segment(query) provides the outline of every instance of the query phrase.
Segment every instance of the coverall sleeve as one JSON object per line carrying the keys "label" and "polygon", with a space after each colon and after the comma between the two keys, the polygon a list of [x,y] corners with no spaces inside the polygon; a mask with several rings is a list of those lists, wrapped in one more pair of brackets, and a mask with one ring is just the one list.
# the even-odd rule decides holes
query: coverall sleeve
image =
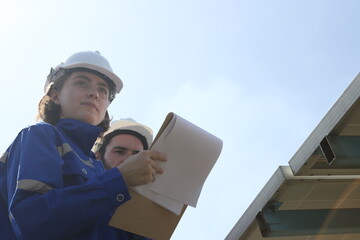
{"label": "coverall sleeve", "polygon": [[118,169],[113,169],[88,179],[84,184],[72,186],[64,186],[63,167],[64,163],[57,150],[58,141],[54,132],[44,127],[33,126],[22,131],[9,149],[8,164],[8,197],[10,217],[11,222],[18,239],[60,239],[81,231],[93,225],[99,217],[104,215],[130,199],[126,185]]}

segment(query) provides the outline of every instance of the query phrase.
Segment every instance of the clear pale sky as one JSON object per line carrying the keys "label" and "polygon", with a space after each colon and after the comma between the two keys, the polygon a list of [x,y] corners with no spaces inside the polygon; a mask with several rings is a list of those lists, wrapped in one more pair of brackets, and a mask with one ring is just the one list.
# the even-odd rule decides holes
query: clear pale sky
{"label": "clear pale sky", "polygon": [[197,208],[188,208],[171,239],[224,239],[228,233],[279,165],[288,165],[288,161],[359,72],[360,40],[360,1],[306,0],[299,1],[269,0],[167,0],[100,0],[0,0],[0,49],[1,87],[0,102],[2,111],[0,149],[4,151],[22,128],[34,122],[38,102],[42,95],[45,79],[51,67],[55,66],[72,53],[85,50],[98,50],[109,60],[114,70],[124,81],[124,87],[109,109],[110,114],[114,119],[130,117],[151,127],[156,133],[168,112],[174,112],[222,139],[224,147],[221,155],[205,183]]}

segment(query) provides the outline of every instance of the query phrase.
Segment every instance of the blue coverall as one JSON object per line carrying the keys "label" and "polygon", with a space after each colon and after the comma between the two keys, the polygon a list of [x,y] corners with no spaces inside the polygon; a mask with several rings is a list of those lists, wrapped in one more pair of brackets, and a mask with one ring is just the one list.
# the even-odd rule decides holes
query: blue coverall
{"label": "blue coverall", "polygon": [[83,240],[140,239],[144,239],[128,232],[110,227],[108,223],[115,209],[130,199],[129,193],[121,174],[116,168],[105,171],[101,161],[97,161],[91,149],[102,128],[76,120],[66,119],[60,119],[58,123],[54,126],[43,122],[35,124],[22,130],[14,141],[0,159],[0,239],[43,240],[70,239]]}

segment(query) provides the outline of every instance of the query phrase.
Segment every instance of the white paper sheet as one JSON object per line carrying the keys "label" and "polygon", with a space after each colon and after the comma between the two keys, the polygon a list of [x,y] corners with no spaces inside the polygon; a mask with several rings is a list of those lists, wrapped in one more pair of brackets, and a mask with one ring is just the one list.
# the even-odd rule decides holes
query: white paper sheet
{"label": "white paper sheet", "polygon": [[[167,127],[151,148],[151,149],[160,151],[166,155],[168,159],[166,163],[161,163],[164,173],[156,176],[156,181],[135,188],[134,190],[140,193],[177,214],[179,214],[178,209],[185,204],[195,207],[201,192],[204,183],[220,154],[222,147],[222,140],[180,117],[174,114],[173,118]],[[179,203],[175,205],[174,201]]]}

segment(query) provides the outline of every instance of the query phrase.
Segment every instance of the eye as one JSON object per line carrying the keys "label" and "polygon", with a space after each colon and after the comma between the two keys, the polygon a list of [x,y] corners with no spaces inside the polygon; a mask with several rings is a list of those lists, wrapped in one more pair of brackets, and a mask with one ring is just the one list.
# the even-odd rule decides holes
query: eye
{"label": "eye", "polygon": [[132,155],[138,154],[140,152],[136,150],[134,150],[133,152],[132,150]]}
{"label": "eye", "polygon": [[126,150],[122,149],[118,150],[116,150],[113,152],[119,155],[123,155],[126,154]]}
{"label": "eye", "polygon": [[106,96],[107,96],[109,92],[108,89],[107,89],[104,87],[99,87],[98,90],[101,95]]}
{"label": "eye", "polygon": [[78,82],[77,80],[75,84],[81,87],[85,87],[84,88],[88,86],[88,83],[84,80],[78,80]]}

